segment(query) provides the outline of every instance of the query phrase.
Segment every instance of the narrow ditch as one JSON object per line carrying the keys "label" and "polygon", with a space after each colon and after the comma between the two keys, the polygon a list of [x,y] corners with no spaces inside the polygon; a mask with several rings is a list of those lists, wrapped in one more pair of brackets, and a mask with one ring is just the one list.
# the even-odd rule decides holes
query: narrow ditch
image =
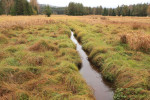
{"label": "narrow ditch", "polygon": [[110,85],[109,83],[104,80],[103,79],[99,69],[96,68],[92,66],[88,60],[88,56],[87,55],[82,48],[82,47],[79,43],[74,36],[74,34],[71,30],[71,37],[70,39],[75,43],[77,48],[76,50],[79,52],[81,60],[82,60],[82,65],[80,71],[80,73],[86,81],[87,84],[93,89],[94,95],[96,99],[97,100],[113,100],[113,94],[114,96],[113,90]]}

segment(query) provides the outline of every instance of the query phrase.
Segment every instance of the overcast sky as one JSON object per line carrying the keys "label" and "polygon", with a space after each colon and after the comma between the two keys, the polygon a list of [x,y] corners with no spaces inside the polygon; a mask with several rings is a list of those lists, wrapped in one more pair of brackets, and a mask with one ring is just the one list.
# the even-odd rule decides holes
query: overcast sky
{"label": "overcast sky", "polygon": [[61,7],[66,6],[70,3],[69,2],[73,1],[74,2],[83,3],[84,6],[88,6],[95,7],[101,5],[104,7],[118,7],[116,6],[124,4],[127,5],[141,3],[150,3],[150,0],[38,0],[38,3],[43,4],[48,4],[56,6],[63,6]]}

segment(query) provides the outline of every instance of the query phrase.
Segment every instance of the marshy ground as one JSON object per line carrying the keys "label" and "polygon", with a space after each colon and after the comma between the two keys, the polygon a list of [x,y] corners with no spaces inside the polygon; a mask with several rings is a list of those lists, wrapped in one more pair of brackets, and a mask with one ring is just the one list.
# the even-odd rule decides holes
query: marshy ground
{"label": "marshy ground", "polygon": [[102,74],[109,82],[113,84],[115,91],[114,100],[149,100],[150,98],[150,27],[150,18],[146,17],[114,17],[92,16],[53,16],[50,18],[43,16],[18,16],[14,17],[10,16],[1,16],[0,19],[0,84],[0,99],[18,99],[23,100],[27,99],[36,100],[46,100],[50,98],[52,100],[90,100],[94,99],[93,94],[90,88],[79,73],[78,66],[81,65],[81,60],[76,50],[76,46],[69,38],[71,34],[70,29],[74,31],[75,35],[82,45],[84,50],[87,52],[89,59],[93,65],[100,69]]}

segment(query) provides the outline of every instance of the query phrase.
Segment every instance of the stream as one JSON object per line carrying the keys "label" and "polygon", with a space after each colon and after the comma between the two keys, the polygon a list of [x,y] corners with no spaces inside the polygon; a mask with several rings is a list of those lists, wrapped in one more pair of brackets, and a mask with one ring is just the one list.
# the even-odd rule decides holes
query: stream
{"label": "stream", "polygon": [[92,66],[88,60],[88,56],[87,55],[82,48],[82,47],[79,43],[74,36],[74,34],[71,30],[71,40],[75,43],[77,48],[76,50],[79,52],[81,60],[82,60],[82,65],[80,71],[80,73],[84,79],[85,79],[87,84],[93,89],[94,95],[96,99],[97,100],[113,100],[113,94],[114,96],[113,90],[108,82],[105,81],[102,76],[99,69]]}

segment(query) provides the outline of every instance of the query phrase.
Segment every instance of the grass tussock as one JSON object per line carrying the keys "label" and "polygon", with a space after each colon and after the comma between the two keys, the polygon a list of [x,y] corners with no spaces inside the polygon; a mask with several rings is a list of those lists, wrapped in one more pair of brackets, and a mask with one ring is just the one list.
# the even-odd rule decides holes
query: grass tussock
{"label": "grass tussock", "polygon": [[27,40],[23,38],[19,38],[19,40],[18,38],[15,44],[23,44],[27,43]]}
{"label": "grass tussock", "polygon": [[1,33],[8,38],[16,37],[16,34],[14,34],[9,30],[2,29]]}
{"label": "grass tussock", "polygon": [[137,33],[138,34],[134,34],[130,33],[132,34],[126,34],[122,35],[120,39],[121,43],[128,44],[131,49],[136,50],[147,52],[149,52],[150,50],[150,35],[145,34],[141,34]]}
{"label": "grass tussock", "polygon": [[13,91],[13,89],[12,88],[8,88],[7,85],[2,85],[3,84],[1,84],[0,88],[1,86],[0,91],[0,96],[5,98],[0,98],[3,99],[9,98],[9,93],[10,95]]}
{"label": "grass tussock", "polygon": [[0,35],[0,44],[4,44],[8,43],[8,40],[6,36],[2,35]]}
{"label": "grass tussock", "polygon": [[120,32],[116,29],[112,31],[111,34],[118,34]]}
{"label": "grass tussock", "polygon": [[51,50],[53,51],[57,51],[58,49],[58,47],[53,44],[49,44],[49,43],[43,40],[42,40],[38,41],[38,42],[34,44],[30,47],[29,48],[30,51],[38,51],[39,52]]}
{"label": "grass tussock", "polygon": [[2,52],[0,52],[0,60],[4,59],[6,57],[6,53]]}
{"label": "grass tussock", "polygon": [[108,18],[104,17],[99,18],[102,20],[108,20]]}
{"label": "grass tussock", "polygon": [[61,28],[58,32],[58,34],[67,34],[70,38],[70,30],[62,29]]}
{"label": "grass tussock", "polygon": [[136,23],[132,25],[133,30],[137,30],[142,27],[141,26],[141,25]]}
{"label": "grass tussock", "polygon": [[34,56],[36,57],[31,57],[27,58],[27,63],[30,65],[35,66],[39,66],[43,65],[44,59],[43,57],[39,56]]}

